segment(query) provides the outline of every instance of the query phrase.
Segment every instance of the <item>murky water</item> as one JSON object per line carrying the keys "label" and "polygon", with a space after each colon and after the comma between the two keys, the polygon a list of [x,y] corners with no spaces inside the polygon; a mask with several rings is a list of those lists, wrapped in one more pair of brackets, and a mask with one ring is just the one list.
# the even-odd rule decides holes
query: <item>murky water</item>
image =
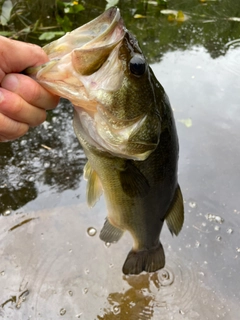
{"label": "murky water", "polygon": [[[98,237],[106,215],[106,208],[102,198],[92,210],[87,207],[85,196],[85,182],[82,178],[82,170],[86,160],[71,127],[72,108],[64,101],[49,116],[48,121],[17,141],[0,145],[1,164],[0,191],[1,211],[0,222],[0,319],[100,319],[167,320],[218,319],[237,320],[240,310],[240,232],[240,169],[239,165],[240,153],[240,110],[239,106],[240,72],[240,41],[237,36],[240,23],[236,21],[206,22],[206,20],[237,16],[237,7],[210,1],[204,6],[200,3],[190,6],[194,2],[178,1],[177,7],[169,1],[170,9],[187,9],[192,16],[196,8],[208,17],[199,16],[196,22],[190,19],[185,24],[169,23],[165,17],[160,18],[161,29],[153,29],[153,14],[150,19],[148,38],[145,31],[141,32],[147,22],[132,19],[127,23],[130,29],[138,30],[142,45],[149,54],[153,70],[169,95],[176,119],[180,144],[179,178],[185,201],[185,223],[181,234],[173,239],[165,226],[162,232],[161,237],[166,253],[166,267],[157,273],[134,276],[124,276],[121,271],[122,265],[132,241],[130,236],[126,235],[116,244],[104,244]],[[212,27],[206,28],[207,23],[212,23]],[[149,12],[158,12],[151,7]],[[196,37],[196,29],[201,36]],[[149,51],[148,44],[153,44]],[[125,15],[130,13],[125,9]]]}

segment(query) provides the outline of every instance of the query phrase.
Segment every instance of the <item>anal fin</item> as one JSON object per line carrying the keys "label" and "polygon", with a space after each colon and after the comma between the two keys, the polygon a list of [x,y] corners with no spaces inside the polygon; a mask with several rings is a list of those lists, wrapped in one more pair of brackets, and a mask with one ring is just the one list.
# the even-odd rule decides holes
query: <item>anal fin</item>
{"label": "anal fin", "polygon": [[163,248],[161,243],[159,243],[156,247],[144,250],[135,251],[131,250],[128,255],[124,264],[122,270],[125,275],[132,274],[138,274],[142,272],[143,271],[150,272],[154,272],[158,270],[163,268],[165,265],[165,256]]}
{"label": "anal fin", "polygon": [[177,236],[181,230],[183,225],[184,219],[184,210],[183,199],[180,187],[179,188],[179,184],[175,192],[174,198],[165,218],[168,227],[171,233],[176,235]]}
{"label": "anal fin", "polygon": [[114,226],[106,219],[106,220],[102,229],[100,233],[100,239],[104,241],[105,242],[114,243],[112,242],[117,242],[122,236],[124,232],[124,231]]}

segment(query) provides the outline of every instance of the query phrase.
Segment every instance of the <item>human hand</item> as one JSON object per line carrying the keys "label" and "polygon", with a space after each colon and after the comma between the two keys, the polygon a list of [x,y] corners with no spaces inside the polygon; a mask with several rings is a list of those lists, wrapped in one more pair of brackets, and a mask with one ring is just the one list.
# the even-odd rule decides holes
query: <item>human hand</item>
{"label": "human hand", "polygon": [[41,86],[34,80],[27,76],[19,73],[29,67],[41,65],[49,60],[45,52],[39,47],[35,45],[13,40],[0,36],[0,142],[11,140],[13,140],[23,135],[28,131],[29,127],[36,126],[42,123],[46,118],[46,110],[52,109],[57,106],[59,99],[58,97],[53,95]]}

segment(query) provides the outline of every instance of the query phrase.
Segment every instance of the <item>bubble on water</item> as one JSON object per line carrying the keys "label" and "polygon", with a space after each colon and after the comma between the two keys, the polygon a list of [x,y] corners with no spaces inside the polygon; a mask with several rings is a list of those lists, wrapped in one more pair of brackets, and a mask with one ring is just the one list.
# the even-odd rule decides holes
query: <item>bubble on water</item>
{"label": "bubble on water", "polygon": [[181,308],[179,311],[179,314],[184,315],[185,313]]}
{"label": "bubble on water", "polygon": [[201,245],[199,241],[196,241],[195,244],[195,248],[199,248]]}
{"label": "bubble on water", "polygon": [[172,271],[168,270],[165,268],[160,270],[158,275],[159,281],[162,286],[167,286],[171,285],[174,281],[174,275]]}
{"label": "bubble on water", "polygon": [[29,176],[27,180],[30,182],[34,181],[35,180],[33,176]]}
{"label": "bubble on water", "polygon": [[215,221],[219,223],[223,223],[224,221],[224,219],[219,216],[215,216]]}
{"label": "bubble on water", "polygon": [[66,314],[66,310],[67,309],[63,308],[61,309],[60,310],[60,315],[62,316]]}
{"label": "bubble on water", "polygon": [[22,187],[24,183],[21,181],[17,184],[18,187]]}
{"label": "bubble on water", "polygon": [[45,162],[44,164],[44,168],[49,168],[51,164],[49,163],[51,162]]}
{"label": "bubble on water", "polygon": [[214,227],[215,232],[216,231],[219,231],[220,229],[220,225],[219,227],[218,225]]}
{"label": "bubble on water", "polygon": [[11,214],[11,210],[8,209],[3,212],[3,216],[9,216]]}
{"label": "bubble on water", "polygon": [[91,227],[90,226],[87,230],[88,235],[91,236],[95,236],[97,232],[97,230],[95,228]]}
{"label": "bubble on water", "polygon": [[77,318],[81,318],[82,313],[80,313],[75,316]]}
{"label": "bubble on water", "polygon": [[21,146],[25,146],[27,144],[27,140],[22,140],[20,143]]}
{"label": "bubble on water", "polygon": [[240,252],[240,247],[237,247],[236,250],[239,254]]}
{"label": "bubble on water", "polygon": [[228,234],[232,234],[233,233],[233,229],[229,228],[228,227],[227,232]]}
{"label": "bubble on water", "polygon": [[87,294],[88,292],[88,288],[85,288],[82,290],[83,294]]}
{"label": "bubble on water", "polygon": [[113,268],[114,266],[115,265],[111,263],[110,265],[109,263],[109,268]]}
{"label": "bubble on water", "polygon": [[107,242],[105,242],[105,245],[108,249],[111,245],[111,243]]}
{"label": "bubble on water", "polygon": [[85,269],[85,271],[84,271],[86,275],[88,275],[90,271],[89,269]]}
{"label": "bubble on water", "polygon": [[115,315],[119,314],[121,309],[120,308],[119,306],[114,306],[113,308],[113,312]]}
{"label": "bubble on water", "polygon": [[204,222],[202,224],[203,227],[206,227],[207,224]]}
{"label": "bubble on water", "polygon": [[1,271],[0,274],[2,276],[6,275],[5,274],[5,271]]}
{"label": "bubble on water", "polygon": [[207,220],[215,222],[220,223],[222,224],[224,221],[224,219],[219,216],[209,213],[210,214],[206,214],[205,216]]}
{"label": "bubble on water", "polygon": [[221,241],[222,239],[222,237],[218,235],[216,238],[217,241]]}
{"label": "bubble on water", "polygon": [[70,290],[69,289],[68,294],[71,296],[73,296],[73,292]]}
{"label": "bubble on water", "polygon": [[191,208],[196,208],[196,202],[192,201],[191,202],[190,200],[189,205]]}

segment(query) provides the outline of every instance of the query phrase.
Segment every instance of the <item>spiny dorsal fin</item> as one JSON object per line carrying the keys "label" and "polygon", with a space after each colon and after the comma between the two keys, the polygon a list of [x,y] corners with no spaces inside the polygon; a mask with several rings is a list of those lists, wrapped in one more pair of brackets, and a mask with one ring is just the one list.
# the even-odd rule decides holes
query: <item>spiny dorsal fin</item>
{"label": "spiny dorsal fin", "polygon": [[179,188],[179,184],[176,190],[174,197],[165,219],[167,223],[167,225],[171,233],[176,235],[177,236],[181,230],[183,225],[184,219],[184,210],[183,199],[180,187]]}
{"label": "spiny dorsal fin", "polygon": [[91,207],[93,207],[99,199],[102,193],[102,186],[99,178],[95,170],[92,169],[91,165],[87,162],[84,168],[84,177],[87,181],[87,187],[86,192],[88,205]]}
{"label": "spiny dorsal fin", "polygon": [[100,239],[106,242],[107,242],[111,243],[116,242],[120,239],[124,232],[124,231],[110,224],[110,223],[106,217],[106,220],[102,229],[100,233]]}
{"label": "spiny dorsal fin", "polygon": [[147,195],[149,191],[150,187],[148,182],[146,178],[139,170],[136,166],[129,161],[125,169],[126,170],[120,171],[120,179],[122,187],[124,192],[131,197],[143,197]]}

